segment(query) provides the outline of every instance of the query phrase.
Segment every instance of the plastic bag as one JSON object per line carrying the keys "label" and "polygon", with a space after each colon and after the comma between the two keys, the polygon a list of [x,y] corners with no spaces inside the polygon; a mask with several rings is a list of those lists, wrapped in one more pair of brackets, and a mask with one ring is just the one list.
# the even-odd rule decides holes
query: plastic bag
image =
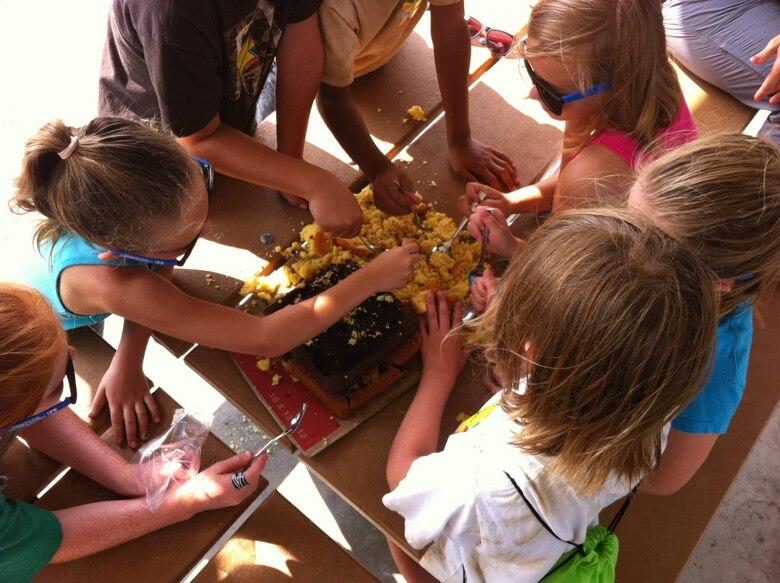
{"label": "plastic bag", "polygon": [[199,472],[201,448],[207,437],[210,430],[211,418],[206,419],[199,415],[189,413],[184,409],[176,409],[171,425],[164,433],[145,444],[134,456],[133,462],[137,464],[140,481],[145,489],[147,507],[152,511],[156,511],[169,488],[184,483]]}

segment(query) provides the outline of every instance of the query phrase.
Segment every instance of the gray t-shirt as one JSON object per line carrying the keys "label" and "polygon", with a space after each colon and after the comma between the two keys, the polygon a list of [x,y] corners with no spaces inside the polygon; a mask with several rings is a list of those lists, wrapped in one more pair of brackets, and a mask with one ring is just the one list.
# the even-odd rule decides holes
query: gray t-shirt
{"label": "gray t-shirt", "polygon": [[187,136],[199,131],[218,113],[223,122],[246,133],[254,130],[256,103],[274,59],[286,25],[303,21],[315,13],[322,0],[137,0],[114,0],[110,11],[99,86],[99,112],[157,120],[178,136]]}

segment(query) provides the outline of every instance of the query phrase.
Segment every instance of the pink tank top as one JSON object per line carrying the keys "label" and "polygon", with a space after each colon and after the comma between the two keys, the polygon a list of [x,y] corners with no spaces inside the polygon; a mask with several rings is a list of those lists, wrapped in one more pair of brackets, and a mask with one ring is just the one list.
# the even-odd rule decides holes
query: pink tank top
{"label": "pink tank top", "polygon": [[[638,164],[646,159],[652,159],[659,156],[661,151],[647,157],[637,140],[625,133],[611,130],[607,130],[597,133],[586,145],[599,145],[612,151],[622,159],[635,171]],[[693,119],[683,96],[681,94],[680,106],[677,114],[668,126],[659,131],[657,138],[660,151],[668,150],[694,140],[697,136],[697,130]]]}

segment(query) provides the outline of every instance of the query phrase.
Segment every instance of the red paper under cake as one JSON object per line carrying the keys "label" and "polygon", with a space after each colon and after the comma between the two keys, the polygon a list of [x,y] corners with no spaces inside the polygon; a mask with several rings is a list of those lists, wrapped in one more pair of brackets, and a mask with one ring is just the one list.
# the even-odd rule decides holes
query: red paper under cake
{"label": "red paper under cake", "polygon": [[[257,357],[238,353],[231,353],[232,357],[280,425],[285,428],[289,426],[291,420],[300,409],[304,402],[307,404],[307,411],[300,426],[290,437],[301,450],[306,453],[341,428],[341,424],[325,406],[302,385],[292,379],[284,367],[279,365],[267,372],[257,369]],[[272,385],[272,376],[277,373],[281,378],[277,385]]]}

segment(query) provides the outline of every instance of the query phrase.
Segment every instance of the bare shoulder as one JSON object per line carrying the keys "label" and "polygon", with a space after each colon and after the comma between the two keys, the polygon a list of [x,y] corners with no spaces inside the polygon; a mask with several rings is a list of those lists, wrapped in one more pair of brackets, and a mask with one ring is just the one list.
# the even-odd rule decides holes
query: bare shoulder
{"label": "bare shoulder", "polygon": [[[162,280],[157,274],[141,267],[118,267],[110,265],[74,265],[63,270],[59,283],[60,298],[67,309],[78,314],[91,314],[109,312],[113,313],[117,311],[118,307],[127,301],[128,291],[138,283],[147,281],[151,284],[156,280]],[[141,302],[146,301],[142,298],[137,299]]]}
{"label": "bare shoulder", "polygon": [[607,148],[597,145],[585,146],[564,168],[559,175],[555,196],[554,209],[590,207],[618,203],[623,200],[633,179],[633,174],[629,165],[616,154]]}

